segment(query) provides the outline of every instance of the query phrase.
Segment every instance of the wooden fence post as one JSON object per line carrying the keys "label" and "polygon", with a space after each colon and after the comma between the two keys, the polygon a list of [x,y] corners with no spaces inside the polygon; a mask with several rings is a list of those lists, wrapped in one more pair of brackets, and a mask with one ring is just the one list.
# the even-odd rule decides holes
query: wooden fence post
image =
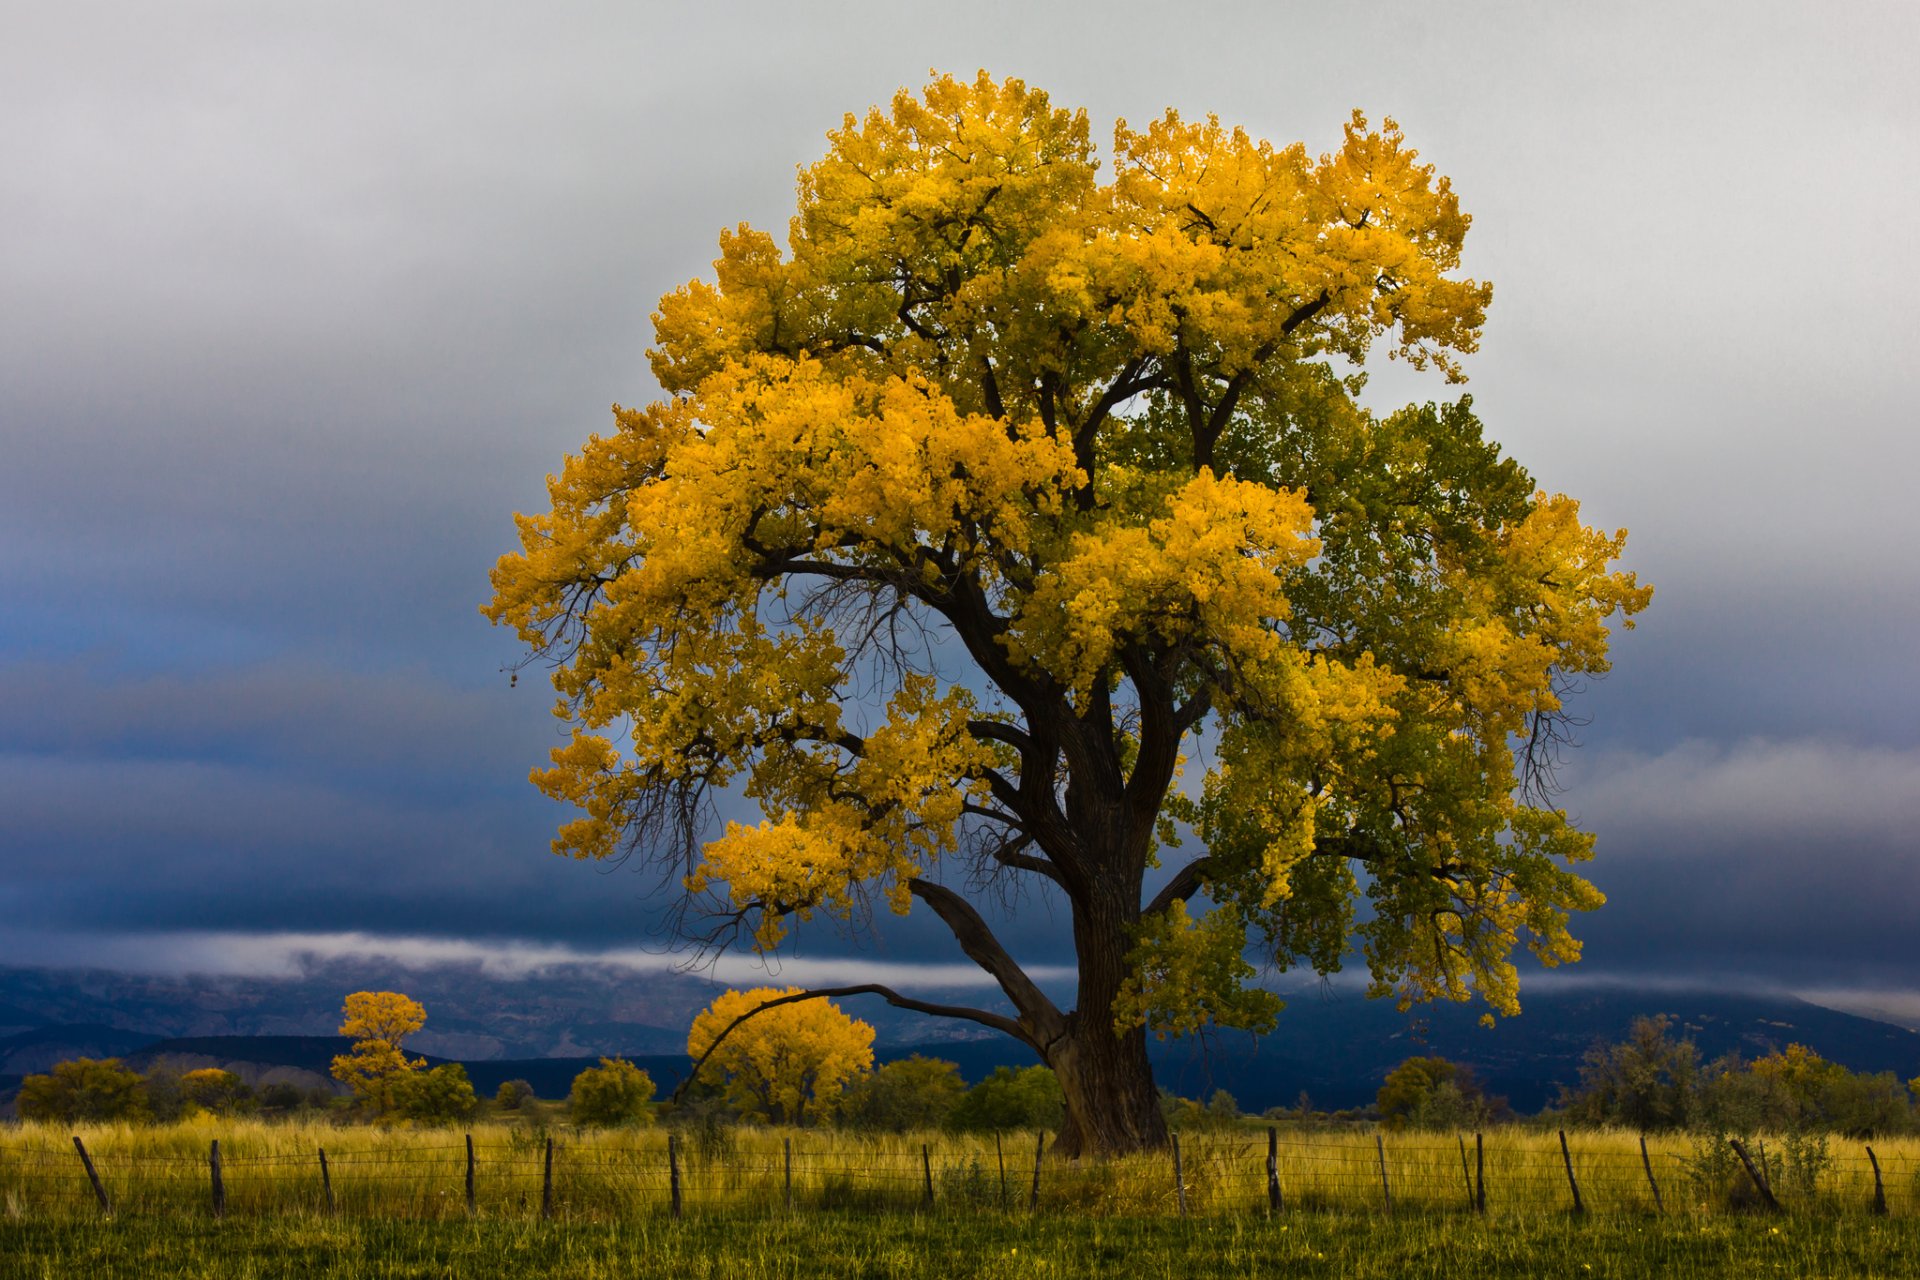
{"label": "wooden fence post", "polygon": [[1485,1162],[1483,1136],[1480,1132],[1476,1130],[1475,1165],[1475,1212],[1483,1216],[1486,1211],[1486,1195],[1484,1181]]}
{"label": "wooden fence post", "polygon": [[1179,1213],[1182,1218],[1188,1217],[1187,1202],[1182,1165],[1181,1151],[1178,1134],[1170,1134],[1171,1140],[1176,1190]]}
{"label": "wooden fence post", "polygon": [[1464,1144],[1464,1134],[1456,1134],[1462,1164],[1463,1180],[1469,1210],[1472,1211],[1474,1206],[1474,1191],[1471,1173]]}
{"label": "wooden fence post", "polygon": [[681,1180],[678,1156],[678,1134],[669,1134],[668,1149],[671,1214],[674,1219],[680,1219],[683,1213]]}
{"label": "wooden fence post", "polygon": [[1871,1146],[1866,1146],[1866,1151],[1872,1166],[1874,1181],[1874,1194],[1872,1206],[1872,1212],[1883,1217],[1889,1213],[1884,1193],[1881,1171],[1875,1154]]}
{"label": "wooden fence post", "polygon": [[1280,1186],[1277,1171],[1277,1128],[1269,1125],[1267,1132],[1268,1140],[1268,1150],[1266,1163],[1268,1203],[1270,1213],[1280,1213],[1283,1207]]}
{"label": "wooden fence post", "polygon": [[324,1199],[327,1211],[330,1215],[337,1214],[337,1209],[334,1194],[331,1184],[330,1175],[326,1154],[323,1147],[318,1149],[318,1156],[323,1188]]}
{"label": "wooden fence post", "polygon": [[1645,1173],[1653,1196],[1657,1214],[1664,1212],[1663,1199],[1652,1169],[1647,1147],[1645,1135],[1641,1134],[1639,1140],[1639,1147]]}
{"label": "wooden fence post", "polygon": [[1583,1214],[1585,1209],[1571,1162],[1570,1153],[1565,1131],[1561,1129],[1558,1133],[1560,1146],[1563,1154],[1563,1160],[1573,1199],[1573,1213]]}
{"label": "wooden fence post", "polygon": [[1029,1207],[1030,1211],[1037,1210],[1039,1196],[1042,1160],[1044,1154],[1045,1132],[1044,1130],[1037,1135],[1036,1151]]}
{"label": "wooden fence post", "polygon": [[923,1143],[922,1148],[924,1183],[924,1197],[926,1206],[930,1208],[934,1205],[934,1189],[931,1171],[929,1144]]}
{"label": "wooden fence post", "polygon": [[1384,1208],[1387,1213],[1391,1213],[1392,1205],[1386,1161],[1384,1155],[1384,1143],[1382,1134],[1376,1133],[1376,1143],[1378,1158],[1380,1178],[1382,1187]]}
{"label": "wooden fence post", "polygon": [[542,1219],[550,1221],[553,1217],[553,1182],[554,1140],[550,1135],[546,1138],[544,1156],[541,1213]]}
{"label": "wooden fence post", "polygon": [[1009,1208],[1009,1196],[1001,1133],[996,1129],[994,1133],[996,1154],[999,1176],[1000,1201],[1003,1212]]}
{"label": "wooden fence post", "polygon": [[212,1215],[216,1218],[224,1217],[226,1206],[219,1144],[219,1140],[213,1138],[210,1149],[210,1183]]}
{"label": "wooden fence post", "polygon": [[469,1216],[473,1215],[476,1210],[475,1167],[475,1150],[472,1136],[470,1132],[465,1136],[466,1154],[465,1192],[466,1209]]}
{"label": "wooden fence post", "polygon": [[112,1210],[108,1195],[79,1136],[74,1134],[72,1140],[102,1211],[110,1214]]}
{"label": "wooden fence post", "polygon": [[784,1189],[784,1205],[790,1211],[793,1206],[793,1180],[792,1141],[790,1137],[785,1137],[783,1141]]}
{"label": "wooden fence post", "polygon": [[1729,1138],[1730,1145],[1740,1160],[1751,1181],[1769,1210],[1777,1212],[1781,1207],[1764,1177],[1756,1168],[1748,1153],[1738,1139]]}

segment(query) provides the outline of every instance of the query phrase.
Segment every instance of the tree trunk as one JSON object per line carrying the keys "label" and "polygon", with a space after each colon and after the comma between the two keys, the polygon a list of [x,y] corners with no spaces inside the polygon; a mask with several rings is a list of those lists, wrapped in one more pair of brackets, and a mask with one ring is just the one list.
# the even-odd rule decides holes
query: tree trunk
{"label": "tree trunk", "polygon": [[1146,1050],[1146,1032],[1140,1027],[1116,1036],[1109,1010],[1105,1017],[1088,1017],[1084,1009],[1069,1017],[1070,1032],[1054,1046],[1047,1059],[1062,1088],[1066,1105],[1066,1120],[1053,1151],[1066,1157],[1121,1155],[1165,1147],[1169,1140]]}
{"label": "tree trunk", "polygon": [[1080,974],[1077,1008],[1065,1018],[1066,1030],[1046,1055],[1066,1098],[1066,1119],[1054,1150],[1063,1157],[1110,1156],[1166,1147],[1168,1134],[1146,1049],[1146,1032],[1142,1026],[1115,1033],[1113,1005],[1130,970],[1127,960],[1139,914],[1139,884],[1117,876],[1119,882],[1074,904],[1075,943]]}

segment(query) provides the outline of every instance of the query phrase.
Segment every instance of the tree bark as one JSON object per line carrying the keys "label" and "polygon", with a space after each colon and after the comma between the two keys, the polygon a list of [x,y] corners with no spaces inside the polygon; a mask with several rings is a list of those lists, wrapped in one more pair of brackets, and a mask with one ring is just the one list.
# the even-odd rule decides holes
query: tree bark
{"label": "tree bark", "polygon": [[1116,1032],[1113,1005],[1130,971],[1128,959],[1140,913],[1138,884],[1121,883],[1098,886],[1094,893],[1074,904],[1074,927],[1080,986],[1075,1010],[1065,1017],[1065,1033],[1046,1047],[1043,1056],[1060,1083],[1066,1104],[1066,1119],[1055,1146],[1056,1153],[1067,1157],[1120,1155],[1166,1147],[1169,1138],[1147,1052],[1144,1026]]}
{"label": "tree bark", "polygon": [[1047,1062],[1061,1085],[1066,1103],[1066,1119],[1053,1151],[1068,1158],[1120,1155],[1166,1147],[1168,1134],[1146,1050],[1146,1033],[1141,1027],[1116,1035],[1110,1019],[1085,1018],[1076,1012],[1069,1033],[1047,1054]]}

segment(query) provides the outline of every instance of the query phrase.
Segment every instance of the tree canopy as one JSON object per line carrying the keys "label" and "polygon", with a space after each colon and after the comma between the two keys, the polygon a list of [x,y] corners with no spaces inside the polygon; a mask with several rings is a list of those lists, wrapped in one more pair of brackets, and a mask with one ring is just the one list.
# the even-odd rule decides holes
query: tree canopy
{"label": "tree canopy", "polygon": [[[1593,846],[1545,796],[1570,686],[1606,670],[1610,624],[1645,607],[1651,591],[1615,565],[1625,538],[1583,526],[1574,500],[1545,492],[1486,438],[1466,398],[1375,415],[1357,401],[1366,361],[1383,354],[1460,381],[1492,292],[1460,269],[1468,215],[1394,125],[1352,116],[1335,151],[1321,155],[1169,111],[1140,130],[1118,123],[1104,179],[1085,114],[985,72],[970,83],[943,77],[831,132],[826,156],[802,171],[786,244],[745,224],[722,234],[713,274],[661,299],[650,360],[664,397],[616,417],[549,481],[550,511],[518,517],[522,549],[500,559],[487,612],[550,664],[570,737],[533,781],[582,813],[559,829],[555,851],[580,858],[639,856],[661,867],[680,924],[706,943],[776,948],[794,921],[926,906],[996,981],[1013,1013],[943,1006],[869,983],[898,1006],[969,1018],[1026,1040],[1059,1075],[1067,1103],[1064,1149],[1123,1150],[1164,1141],[1144,1035],[1272,1025],[1278,1006],[1250,961],[1335,970],[1357,937],[1379,993],[1517,1006],[1516,946],[1550,965],[1578,957],[1567,919],[1602,896],[1571,869]],[[1025,880],[1058,894],[1070,909],[1080,982],[1065,1009],[1024,974],[959,887]],[[713,829],[716,796],[754,801],[763,818]],[[1180,840],[1200,848],[1156,872]]]}
{"label": "tree canopy", "polygon": [[405,1038],[422,1027],[427,1017],[423,1005],[400,992],[355,992],[345,997],[340,1035],[354,1039],[350,1053],[333,1058],[330,1074],[348,1085],[362,1103],[383,1114],[396,1107],[393,1088],[398,1080],[425,1067],[425,1059],[407,1057],[402,1048]]}
{"label": "tree canopy", "polygon": [[826,1000],[788,1003],[770,1008],[746,1022],[739,1021],[775,1000],[802,994],[801,988],[725,991],[693,1020],[687,1045],[701,1079],[724,1082],[728,1100],[744,1114],[770,1122],[800,1124],[834,1109],[845,1086],[872,1067],[874,1029]]}

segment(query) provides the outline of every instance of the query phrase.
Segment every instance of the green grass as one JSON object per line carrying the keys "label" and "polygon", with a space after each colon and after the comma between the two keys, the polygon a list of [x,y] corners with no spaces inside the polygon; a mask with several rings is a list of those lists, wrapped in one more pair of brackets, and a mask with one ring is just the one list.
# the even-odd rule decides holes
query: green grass
{"label": "green grass", "polygon": [[394,1280],[532,1276],[584,1280],[663,1276],[728,1280],[819,1277],[1233,1277],[1508,1277],[1846,1277],[1852,1280],[1914,1276],[1920,1229],[1915,1220],[1821,1217],[1774,1220],[1750,1216],[1683,1218],[1521,1216],[1300,1214],[1199,1219],[993,1215],[714,1213],[676,1221],[656,1216],[613,1222],[351,1220],[299,1215],[235,1218],[0,1219],[0,1278],[110,1280],[203,1277]]}
{"label": "green grass", "polygon": [[[234,1218],[311,1213],[324,1207],[317,1152],[327,1150],[336,1205],[346,1218],[464,1219],[466,1143],[462,1132],[204,1118],[168,1127],[90,1126],[80,1131],[119,1214],[183,1219],[209,1212],[208,1143],[220,1139],[229,1214]],[[818,1130],[745,1129],[681,1143],[682,1189],[687,1206],[704,1211],[772,1213],[786,1204],[786,1143],[792,1143],[794,1205],[803,1210],[910,1211],[922,1206],[928,1164],[942,1212],[992,1214],[1026,1208],[1033,1180],[1034,1136],[926,1135],[878,1136]],[[1371,1131],[1280,1131],[1279,1177],[1287,1208],[1367,1214],[1391,1204],[1400,1213],[1461,1214],[1468,1203],[1462,1150],[1472,1164],[1472,1134],[1384,1134],[1387,1189],[1382,1189],[1381,1152]],[[582,1132],[557,1128],[553,1203],[562,1216],[613,1222],[664,1213],[668,1200],[667,1134],[657,1129]],[[1177,1217],[1180,1207],[1170,1159],[1165,1153],[1105,1162],[1043,1161],[1039,1206],[1048,1213],[1096,1217]],[[31,1219],[92,1216],[98,1212],[66,1129],[31,1125],[0,1129],[0,1215]],[[1186,1209],[1196,1217],[1240,1217],[1266,1207],[1264,1128],[1182,1135]],[[1498,1213],[1558,1214],[1571,1207],[1571,1194],[1556,1134],[1514,1125],[1485,1134],[1485,1181],[1489,1208]],[[1817,1166],[1788,1162],[1793,1145],[1781,1139],[1756,1143],[1775,1172],[1775,1190],[1794,1213],[1862,1215],[1872,1196],[1872,1173],[1862,1144],[1835,1138]],[[547,1131],[476,1122],[476,1204],[483,1216],[527,1219],[538,1211]],[[1752,1189],[1724,1146],[1704,1165],[1699,1139],[1668,1135],[1650,1141],[1649,1155],[1668,1213],[1712,1216],[1738,1209]],[[1571,1157],[1586,1207],[1597,1217],[1646,1215],[1654,1206],[1636,1135],[1622,1131],[1570,1132]],[[1920,1141],[1876,1142],[1888,1206],[1895,1218],[1920,1218]]]}

